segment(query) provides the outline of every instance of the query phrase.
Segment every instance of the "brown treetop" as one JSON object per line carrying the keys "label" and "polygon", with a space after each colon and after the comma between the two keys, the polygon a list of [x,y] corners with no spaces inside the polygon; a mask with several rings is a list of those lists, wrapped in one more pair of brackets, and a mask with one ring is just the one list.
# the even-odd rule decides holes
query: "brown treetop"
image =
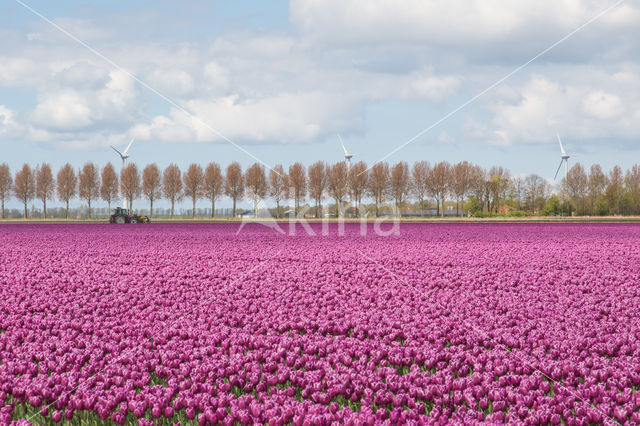
{"label": "brown treetop", "polygon": [[140,193],[141,189],[140,175],[137,167],[135,163],[130,163],[121,171],[120,180],[120,189],[122,194],[126,199],[131,200],[135,199]]}
{"label": "brown treetop", "polygon": [[161,176],[160,171],[157,164],[153,163],[146,166],[143,171],[142,180],[142,192],[148,200],[155,200],[159,198],[161,193],[162,185]]}
{"label": "brown treetop", "polygon": [[67,163],[58,171],[57,177],[57,189],[58,199],[69,202],[68,201],[76,196],[77,192],[77,186],[78,180],[75,172],[71,164]]}
{"label": "brown treetop", "polygon": [[224,192],[224,178],[221,171],[220,165],[214,162],[208,164],[204,172],[203,191],[204,196],[211,200],[215,200],[219,198]]}
{"label": "brown treetop", "polygon": [[230,197],[236,200],[242,199],[244,195],[244,178],[240,164],[237,162],[232,162],[227,168],[226,174],[225,189],[225,193]]}
{"label": "brown treetop", "polygon": [[48,163],[42,163],[38,168],[36,174],[36,196],[40,199],[44,201],[52,199],[56,189],[55,185],[55,181],[53,175],[51,167]]}
{"label": "brown treetop", "polygon": [[100,178],[98,168],[94,163],[88,162],[83,167],[78,176],[78,193],[80,197],[86,200],[92,200],[98,198],[100,194]]}
{"label": "brown treetop", "polygon": [[183,186],[181,172],[178,166],[172,163],[164,170],[163,175],[162,186],[165,197],[171,200],[180,200]]}
{"label": "brown treetop", "polygon": [[268,186],[264,169],[264,167],[258,163],[255,163],[245,171],[245,177],[246,189],[249,197],[257,204],[257,201],[265,197],[268,190]]}
{"label": "brown treetop", "polygon": [[204,174],[201,166],[197,164],[193,163],[188,166],[187,172],[183,175],[184,190],[185,196],[194,199],[200,198],[202,194],[202,187],[204,179]]}
{"label": "brown treetop", "polygon": [[110,203],[118,197],[119,189],[119,181],[115,169],[111,163],[107,163],[104,167],[102,171],[101,178],[101,183],[100,194],[102,199]]}
{"label": "brown treetop", "polygon": [[13,187],[15,195],[17,198],[23,201],[27,201],[31,199],[35,196],[36,187],[34,174],[31,168],[28,164],[24,164],[21,170],[17,172],[14,181],[14,185]]}

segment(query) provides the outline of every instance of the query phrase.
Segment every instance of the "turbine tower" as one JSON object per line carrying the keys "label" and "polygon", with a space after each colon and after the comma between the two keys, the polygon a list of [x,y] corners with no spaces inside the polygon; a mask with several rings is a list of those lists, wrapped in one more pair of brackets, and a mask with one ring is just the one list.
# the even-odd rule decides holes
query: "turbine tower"
{"label": "turbine tower", "polygon": [[565,164],[565,180],[566,180],[568,173],[568,160],[570,157],[570,155],[566,153],[563,147],[559,134],[557,136],[561,151],[561,161],[554,177],[554,181],[556,179],[561,167],[562,167],[563,161]]}
{"label": "turbine tower", "polygon": [[[126,161],[129,156],[128,152],[135,138],[132,138],[131,140],[123,152],[118,151],[115,147],[111,146],[114,151],[121,157],[122,161],[122,169],[124,169],[126,165]],[[125,209],[127,208],[127,204],[126,199],[127,198],[123,197],[123,208]]]}
{"label": "turbine tower", "polygon": [[354,154],[349,153],[346,148],[340,135],[341,134],[337,134],[344,152],[344,156],[348,171],[349,169],[350,171],[351,164],[351,160],[354,155]]}

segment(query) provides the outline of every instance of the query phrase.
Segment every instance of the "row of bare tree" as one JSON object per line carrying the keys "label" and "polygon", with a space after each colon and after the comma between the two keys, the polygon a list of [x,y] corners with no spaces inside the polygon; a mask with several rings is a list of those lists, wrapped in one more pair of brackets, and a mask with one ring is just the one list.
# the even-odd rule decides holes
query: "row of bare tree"
{"label": "row of bare tree", "polygon": [[640,165],[634,165],[625,173],[620,166],[613,167],[609,173],[605,173],[599,164],[593,164],[588,171],[578,162],[568,172],[562,184],[563,191],[568,197],[579,215],[599,215],[608,214],[635,215],[640,214]]}
{"label": "row of bare tree", "polygon": [[[474,209],[489,212],[498,212],[501,205],[508,203],[516,210],[541,211],[551,194],[551,186],[539,176],[513,177],[504,167],[492,167],[489,171],[465,161],[455,164],[440,162],[432,165],[425,161],[415,162],[411,167],[405,161],[391,165],[382,161],[369,167],[362,161],[349,166],[344,162],[329,164],[319,161],[306,168],[301,163],[294,163],[286,171],[282,165],[277,165],[268,171],[257,162],[244,171],[238,162],[231,163],[223,176],[221,166],[213,161],[204,168],[192,163],[184,173],[173,163],[162,171],[156,164],[149,164],[140,172],[136,164],[132,162],[122,169],[119,176],[110,162],[101,169],[89,161],[77,173],[69,163],[61,167],[55,178],[50,166],[44,163],[34,168],[26,164],[12,177],[8,164],[0,164],[0,196],[3,218],[5,200],[12,195],[22,201],[26,218],[28,202],[33,199],[42,200],[45,218],[48,202],[56,196],[66,203],[66,214],[68,218],[70,200],[77,197],[86,201],[90,218],[92,202],[98,199],[106,200],[110,211],[112,202],[122,196],[132,209],[134,200],[142,196],[148,200],[152,216],[154,202],[162,198],[170,201],[172,218],[175,204],[185,197],[192,201],[194,217],[197,199],[207,198],[211,203],[211,215],[214,216],[216,200],[225,195],[232,199],[234,217],[237,203],[245,197],[252,201],[256,210],[260,201],[270,196],[276,204],[276,214],[280,214],[280,204],[286,200],[293,200],[296,214],[306,197],[313,203],[316,217],[321,213],[323,200],[328,197],[335,201],[336,215],[341,215],[348,201],[358,211],[364,197],[369,197],[374,203],[376,217],[383,202],[393,201],[398,208],[412,199],[422,208],[428,200],[434,200],[438,215],[444,214],[445,201],[456,202],[456,215],[467,199],[473,201]],[[640,207],[640,166],[634,166],[624,177],[620,168],[616,167],[606,176],[598,164],[593,166],[588,174],[579,163],[571,168],[561,187],[579,214],[596,214],[602,210],[602,200],[606,201],[611,213],[633,213]]]}

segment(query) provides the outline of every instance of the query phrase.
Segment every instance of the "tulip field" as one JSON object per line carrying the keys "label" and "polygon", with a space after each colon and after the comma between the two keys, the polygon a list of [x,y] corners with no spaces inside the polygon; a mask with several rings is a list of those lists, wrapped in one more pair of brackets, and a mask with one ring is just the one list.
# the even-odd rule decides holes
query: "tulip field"
{"label": "tulip field", "polygon": [[289,236],[259,224],[246,225],[238,234],[238,224],[153,224],[145,225],[1,225],[0,230],[0,424],[240,424],[257,423],[304,425],[404,423],[639,424],[640,416],[640,227],[633,224],[401,224],[399,235],[376,235],[371,224],[330,225],[323,236],[322,224],[311,224],[315,237],[300,226]]}

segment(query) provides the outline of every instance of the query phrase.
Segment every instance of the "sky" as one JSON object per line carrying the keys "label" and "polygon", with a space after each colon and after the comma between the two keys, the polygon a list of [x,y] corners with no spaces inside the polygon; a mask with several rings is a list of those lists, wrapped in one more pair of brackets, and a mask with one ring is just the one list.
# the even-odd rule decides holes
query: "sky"
{"label": "sky", "polygon": [[173,162],[185,170],[189,164],[215,161],[224,166],[238,160],[245,168],[258,160],[266,165],[341,161],[342,155],[337,132],[356,158],[370,165],[377,161],[468,161],[487,167],[502,165],[515,175],[535,173],[551,181],[561,157],[556,134],[560,134],[573,163],[628,167],[640,161],[640,3],[631,1],[553,0],[322,0],[172,1],[168,0],[84,1],[5,0],[0,7],[0,162],[7,162],[14,173],[24,163],[50,163],[55,170],[67,161],[77,168],[89,160],[103,166],[109,160],[119,167],[120,160],[110,146],[124,148],[134,136],[130,159],[140,165],[156,162],[162,168]]}

